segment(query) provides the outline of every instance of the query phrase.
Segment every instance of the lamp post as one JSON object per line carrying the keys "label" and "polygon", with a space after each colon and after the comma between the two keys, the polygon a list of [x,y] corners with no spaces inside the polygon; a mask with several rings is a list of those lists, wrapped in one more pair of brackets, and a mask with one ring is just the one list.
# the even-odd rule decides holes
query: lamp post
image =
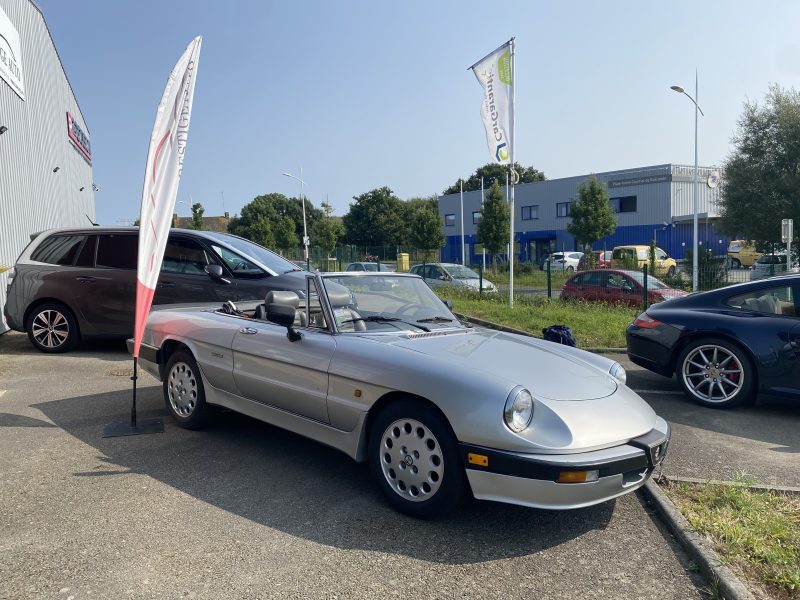
{"label": "lamp post", "polygon": [[302,166],[301,168],[299,177],[286,172],[282,173],[282,175],[292,178],[300,182],[301,188],[301,199],[303,222],[303,236],[304,258],[306,264],[307,270],[310,270],[309,259],[309,253],[308,248],[310,239],[307,234],[304,188],[305,183],[302,177]]}
{"label": "lamp post", "polygon": [[696,73],[695,97],[690,96],[681,86],[675,85],[671,86],[672,90],[682,94],[691,100],[695,107],[694,171],[693,212],[693,245],[692,268],[692,287],[693,291],[698,291],[698,195],[699,191],[698,172],[698,113],[704,116],[704,114],[698,103],[698,78]]}

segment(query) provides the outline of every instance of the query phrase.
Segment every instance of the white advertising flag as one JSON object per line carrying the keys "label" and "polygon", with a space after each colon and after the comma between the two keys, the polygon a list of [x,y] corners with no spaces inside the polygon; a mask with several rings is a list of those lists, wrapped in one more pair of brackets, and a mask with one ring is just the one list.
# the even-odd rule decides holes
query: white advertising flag
{"label": "white advertising flag", "polygon": [[170,74],[158,108],[149,146],[141,206],[138,251],[136,304],[133,357],[138,358],[144,327],[152,303],[170,227],[181,174],[188,135],[194,90],[202,39],[199,35],[187,47]]}
{"label": "white advertising flag", "polygon": [[511,160],[512,132],[511,126],[513,105],[512,101],[513,85],[513,79],[511,57],[511,40],[471,67],[478,80],[484,88],[484,97],[481,107],[481,115],[486,132],[488,149],[493,160],[500,164],[509,164]]}

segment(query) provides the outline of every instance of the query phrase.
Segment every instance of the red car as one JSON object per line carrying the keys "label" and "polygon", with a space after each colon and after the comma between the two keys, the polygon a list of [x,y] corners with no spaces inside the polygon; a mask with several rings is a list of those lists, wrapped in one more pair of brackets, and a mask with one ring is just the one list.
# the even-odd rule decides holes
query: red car
{"label": "red car", "polygon": [[[604,268],[580,272],[568,279],[562,288],[561,299],[576,299],[591,301],[626,304],[634,307],[642,304],[643,296],[643,275],[640,271],[611,269]],[[648,304],[653,304],[676,297],[686,295],[685,291],[671,288],[653,276],[647,275]]]}
{"label": "red car", "polygon": [[[611,267],[612,254],[612,250],[595,250],[590,253],[594,255],[594,267],[602,269]],[[581,259],[578,265],[578,271],[582,271],[589,268],[587,255],[585,254]]]}

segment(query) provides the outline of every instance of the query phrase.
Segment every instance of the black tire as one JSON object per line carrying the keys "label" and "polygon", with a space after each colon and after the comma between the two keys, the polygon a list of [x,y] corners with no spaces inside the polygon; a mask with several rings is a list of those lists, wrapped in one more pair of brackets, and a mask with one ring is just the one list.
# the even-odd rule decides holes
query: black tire
{"label": "black tire", "polygon": [[201,374],[194,358],[189,351],[181,349],[173,353],[167,362],[164,372],[163,391],[165,403],[168,411],[179,426],[188,429],[200,429],[206,426],[211,416],[211,409],[205,400],[204,387]]}
{"label": "black tire", "polygon": [[741,261],[735,258],[731,258],[731,268],[736,269],[740,269],[742,266]]}
{"label": "black tire", "polygon": [[728,408],[741,405],[751,401],[755,395],[756,373],[748,356],[736,344],[717,338],[702,338],[692,342],[681,352],[676,365],[676,376],[685,393],[693,400],[705,406],[715,408]]}
{"label": "black tire", "polygon": [[72,350],[78,343],[80,336],[76,320],[70,309],[58,302],[49,302],[36,307],[29,316],[26,329],[30,342],[39,350],[46,353],[63,353]]}
{"label": "black tire", "polygon": [[675,266],[670,266],[667,271],[667,276],[671,278],[675,276],[676,270]]}
{"label": "black tire", "polygon": [[568,266],[566,269],[567,272],[569,273],[573,273],[575,270],[576,269],[572,266]]}
{"label": "black tire", "polygon": [[[368,453],[369,467],[373,477],[388,501],[396,510],[416,518],[431,519],[443,516],[455,510],[464,499],[468,488],[465,470],[459,454],[457,441],[447,420],[435,409],[426,403],[415,398],[407,398],[392,403],[383,408],[371,424],[368,442]],[[411,480],[406,485],[404,477]]]}

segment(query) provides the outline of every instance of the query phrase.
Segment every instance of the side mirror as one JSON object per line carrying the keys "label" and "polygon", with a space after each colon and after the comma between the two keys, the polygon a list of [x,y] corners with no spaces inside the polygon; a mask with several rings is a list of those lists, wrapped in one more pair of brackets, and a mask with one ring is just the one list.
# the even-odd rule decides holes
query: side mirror
{"label": "side mirror", "polygon": [[633,293],[634,289],[632,285],[628,283],[624,283],[622,287],[622,291],[626,293]]}
{"label": "side mirror", "polygon": [[227,284],[230,284],[230,280],[223,277],[224,273],[222,267],[216,264],[208,264],[204,269],[207,274],[213,279],[215,279]]}
{"label": "side mirror", "polygon": [[451,311],[453,310],[453,304],[451,300],[449,299],[445,299],[443,302],[447,308]]}
{"label": "side mirror", "polygon": [[296,310],[293,306],[273,303],[267,304],[267,312],[266,317],[268,321],[287,328],[287,338],[293,342],[301,339],[302,335],[298,332],[293,327],[296,314]]}

